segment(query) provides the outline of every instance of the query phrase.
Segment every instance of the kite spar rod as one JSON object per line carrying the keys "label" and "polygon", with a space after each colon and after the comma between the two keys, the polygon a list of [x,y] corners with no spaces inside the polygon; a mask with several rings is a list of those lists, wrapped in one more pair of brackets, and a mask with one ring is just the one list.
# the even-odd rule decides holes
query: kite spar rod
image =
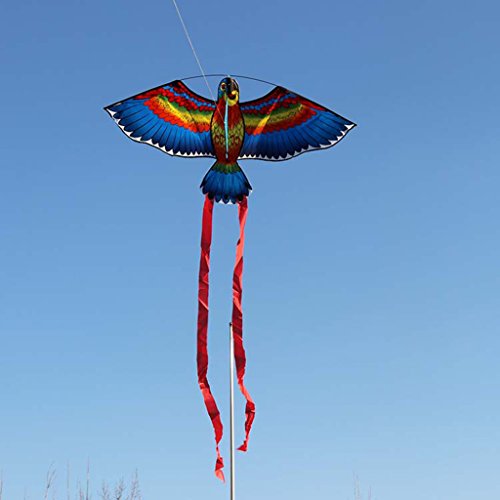
{"label": "kite spar rod", "polygon": [[233,330],[233,326],[231,322],[229,324],[229,339],[230,347],[229,351],[230,361],[230,380],[229,378],[230,386],[230,500],[235,500],[235,450],[234,427],[234,353]]}

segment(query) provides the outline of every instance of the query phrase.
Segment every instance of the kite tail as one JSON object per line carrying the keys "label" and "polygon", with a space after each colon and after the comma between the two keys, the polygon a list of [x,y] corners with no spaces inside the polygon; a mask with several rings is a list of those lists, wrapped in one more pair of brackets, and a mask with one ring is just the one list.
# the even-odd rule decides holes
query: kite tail
{"label": "kite tail", "polygon": [[217,405],[213,396],[207,379],[208,361],[207,339],[208,323],[209,272],[210,266],[210,251],[212,236],[212,218],[214,202],[207,196],[204,203],[202,223],[201,251],[199,277],[198,306],[197,341],[197,361],[198,381],[203,397],[205,405],[214,429],[216,445],[216,452],[217,456],[215,468],[215,475],[224,482],[223,466],[224,468],[223,460],[220,453],[219,446],[223,433],[223,427]]}
{"label": "kite tail", "polygon": [[216,161],[215,163],[205,176],[201,184],[202,192],[207,195],[210,199],[214,199],[218,202],[229,203],[236,203],[240,201],[249,194],[252,188],[246,176],[240,167],[237,162],[227,163]]}
{"label": "kite tail", "polygon": [[239,214],[240,234],[236,249],[236,257],[233,278],[233,303],[232,318],[233,336],[234,354],[236,366],[238,384],[240,389],[246,400],[245,439],[243,443],[238,449],[245,452],[247,449],[250,431],[255,417],[255,405],[244,384],[244,379],[246,364],[246,357],[243,340],[242,289],[243,257],[245,235],[244,232],[247,215],[247,200],[246,196],[239,203]]}

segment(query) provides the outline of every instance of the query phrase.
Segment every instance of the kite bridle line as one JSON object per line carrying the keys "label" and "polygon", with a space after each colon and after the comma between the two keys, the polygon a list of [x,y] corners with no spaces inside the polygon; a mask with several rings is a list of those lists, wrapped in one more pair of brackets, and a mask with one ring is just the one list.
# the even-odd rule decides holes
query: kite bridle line
{"label": "kite bridle line", "polygon": [[226,97],[225,108],[224,122],[225,142],[225,153],[226,161],[228,160],[229,152],[229,128],[228,119],[229,105],[228,100]]}
{"label": "kite bridle line", "polygon": [[176,0],[172,0],[173,3],[178,15],[181,24],[188,42],[190,46],[193,53],[195,59],[201,72],[211,96],[213,101],[216,101],[210,86],[207,79],[206,75],[196,51],[188,30],[186,25],[184,21]]}
{"label": "kite bridle line", "polygon": [[[204,70],[195,48],[184,20],[177,3],[176,0],[172,0],[184,32],[198,66],[202,74],[203,75],[198,76],[203,78],[205,82],[211,97],[214,102],[217,102],[207,79],[207,76]],[[219,109],[218,111],[219,115],[222,120],[223,118]]]}
{"label": "kite bridle line", "polygon": [[[179,19],[187,40],[197,64],[201,72],[201,75],[192,76],[180,79],[183,80],[187,80],[199,78],[203,78],[213,101],[216,102],[217,100],[215,98],[207,78],[217,76],[229,76],[225,74],[206,74],[199,58],[186,25],[176,0],[172,0]],[[278,85],[272,82],[267,81],[262,79],[240,75],[232,75],[238,78],[242,78],[246,79],[260,82],[268,84],[274,86],[278,87]],[[227,146],[227,138],[226,140],[226,148]]]}

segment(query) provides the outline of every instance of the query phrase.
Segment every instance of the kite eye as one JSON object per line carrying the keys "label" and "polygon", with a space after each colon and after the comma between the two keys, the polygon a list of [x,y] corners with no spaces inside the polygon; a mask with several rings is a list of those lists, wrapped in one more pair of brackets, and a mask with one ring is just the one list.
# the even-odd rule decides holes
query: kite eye
{"label": "kite eye", "polygon": [[225,82],[221,83],[221,87],[220,85],[221,90],[226,90],[226,83]]}

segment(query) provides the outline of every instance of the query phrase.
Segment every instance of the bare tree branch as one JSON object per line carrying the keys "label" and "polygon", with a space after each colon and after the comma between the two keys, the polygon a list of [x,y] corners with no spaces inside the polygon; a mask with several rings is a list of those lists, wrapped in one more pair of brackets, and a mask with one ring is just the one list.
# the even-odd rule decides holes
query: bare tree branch
{"label": "bare tree branch", "polygon": [[[142,500],[142,494],[140,488],[138,472],[136,469],[130,480],[126,482],[123,478],[119,480],[113,489],[103,480],[100,490],[94,493],[102,500]],[[91,491],[90,476],[90,462],[87,463],[86,476],[85,484],[77,478],[75,490],[71,484],[71,471],[69,462],[66,463],[66,500],[92,500],[93,492]],[[64,495],[64,490],[62,487],[58,492],[56,480],[56,470],[51,463],[46,474],[44,492],[42,500],[57,500],[61,494]],[[3,500],[4,494],[4,483],[2,471],[0,469],[0,500]],[[25,487],[23,496],[23,500],[28,500],[28,493]],[[360,498],[355,500],[361,500]]]}
{"label": "bare tree branch", "polygon": [[66,475],[66,486],[67,500],[71,500],[70,487],[70,464],[68,460],[67,464]]}
{"label": "bare tree branch", "polygon": [[80,481],[78,481],[77,492],[77,500],[85,500],[85,497],[83,489],[81,485]]}
{"label": "bare tree branch", "polygon": [[49,493],[54,481],[56,472],[53,468],[53,464],[51,464],[47,472],[46,479],[46,483],[44,495],[44,500],[47,500],[49,496]]}
{"label": "bare tree branch", "polygon": [[104,480],[101,487],[101,489],[100,494],[99,494],[102,500],[111,500],[110,491],[108,486],[106,482]]}
{"label": "bare tree branch", "polygon": [[138,474],[137,470],[136,470],[132,479],[129,493],[127,496],[127,500],[141,500],[141,494],[139,484]]}
{"label": "bare tree branch", "polygon": [[90,500],[89,492],[90,484],[90,461],[88,458],[87,465],[86,484],[86,491],[85,500]]}
{"label": "bare tree branch", "polygon": [[115,487],[114,496],[114,500],[122,500],[126,487],[123,479],[120,479],[120,480]]}

